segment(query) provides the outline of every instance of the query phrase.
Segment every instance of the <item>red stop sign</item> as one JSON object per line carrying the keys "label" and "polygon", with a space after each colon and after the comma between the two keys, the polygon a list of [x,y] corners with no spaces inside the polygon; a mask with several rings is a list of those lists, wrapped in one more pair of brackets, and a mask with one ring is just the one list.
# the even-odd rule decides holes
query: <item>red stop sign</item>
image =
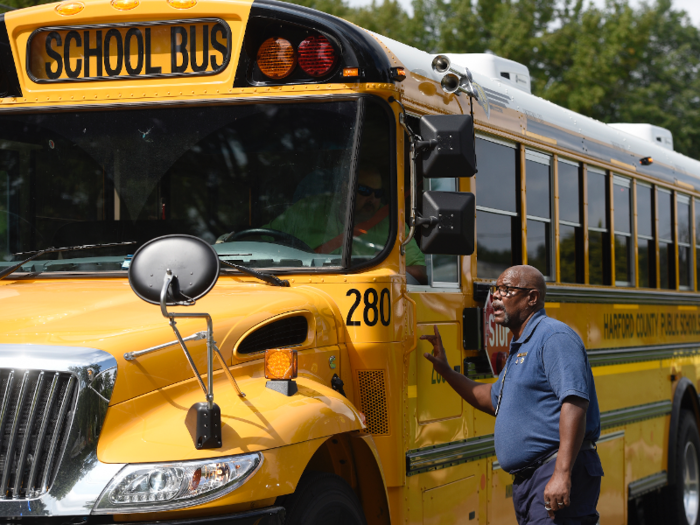
{"label": "red stop sign", "polygon": [[483,315],[485,347],[493,374],[498,375],[505,364],[509,349],[510,342],[512,338],[512,334],[510,330],[496,323],[490,291],[485,304]]}

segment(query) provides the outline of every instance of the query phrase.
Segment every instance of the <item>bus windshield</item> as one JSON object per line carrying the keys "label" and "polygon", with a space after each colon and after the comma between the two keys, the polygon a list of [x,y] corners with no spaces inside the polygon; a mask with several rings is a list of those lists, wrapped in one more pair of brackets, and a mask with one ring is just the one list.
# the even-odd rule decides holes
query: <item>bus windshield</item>
{"label": "bus windshield", "polygon": [[[352,265],[373,259],[385,248],[390,236],[391,122],[384,108],[371,101],[348,100],[313,103],[260,104],[102,110],[0,115],[0,258],[6,266],[23,258],[14,254],[52,247],[137,241],[134,245],[46,255],[27,264],[21,272],[101,272],[127,270],[131,254],[146,241],[167,234],[191,234],[209,242],[224,260],[256,268],[327,268],[342,266],[344,250],[351,250]],[[352,167],[357,166],[357,188],[350,188]],[[353,243],[344,242],[353,222],[355,233]]]}

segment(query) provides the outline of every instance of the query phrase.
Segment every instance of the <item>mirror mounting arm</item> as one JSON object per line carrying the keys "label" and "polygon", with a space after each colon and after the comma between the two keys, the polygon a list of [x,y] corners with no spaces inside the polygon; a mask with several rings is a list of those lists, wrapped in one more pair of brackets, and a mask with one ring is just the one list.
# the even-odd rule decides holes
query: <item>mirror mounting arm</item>
{"label": "mirror mounting arm", "polygon": [[[214,403],[213,384],[213,356],[216,354],[218,361],[228,380],[237,392],[240,398],[247,396],[241,390],[230,371],[222,355],[213,338],[213,323],[210,315],[205,313],[174,313],[168,312],[166,303],[167,297],[167,293],[175,278],[171,270],[167,269],[165,274],[160,296],[160,303],[162,315],[169,319],[171,328],[172,328],[201,387],[206,397],[208,406],[212,408]],[[206,319],[207,325],[206,337],[207,345],[207,357],[208,369],[207,374],[208,384],[208,388],[206,388],[202,379],[179,331],[176,327],[176,323],[175,318],[202,318]],[[178,305],[187,306],[193,305],[195,301],[190,300],[177,303]]]}

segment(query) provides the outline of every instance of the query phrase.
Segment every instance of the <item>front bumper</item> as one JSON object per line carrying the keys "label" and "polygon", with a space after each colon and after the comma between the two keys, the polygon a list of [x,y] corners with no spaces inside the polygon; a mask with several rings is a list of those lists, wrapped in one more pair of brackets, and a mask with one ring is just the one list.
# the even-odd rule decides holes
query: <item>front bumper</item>
{"label": "front bumper", "polygon": [[193,518],[169,521],[143,522],[124,523],[121,525],[227,525],[231,524],[236,525],[283,525],[285,520],[285,511],[284,507],[278,506],[274,506],[246,512],[213,517]]}
{"label": "front bumper", "polygon": [[[23,525],[74,525],[78,523],[82,525],[104,525],[108,523],[119,523],[119,525],[283,525],[285,520],[285,508],[280,506],[273,506],[240,513],[217,516],[212,517],[192,518],[175,520],[138,522],[113,522],[110,516],[89,517],[79,516],[70,517],[66,516],[45,517],[39,518],[20,518]],[[0,517],[0,525],[18,525],[18,520],[7,521]]]}

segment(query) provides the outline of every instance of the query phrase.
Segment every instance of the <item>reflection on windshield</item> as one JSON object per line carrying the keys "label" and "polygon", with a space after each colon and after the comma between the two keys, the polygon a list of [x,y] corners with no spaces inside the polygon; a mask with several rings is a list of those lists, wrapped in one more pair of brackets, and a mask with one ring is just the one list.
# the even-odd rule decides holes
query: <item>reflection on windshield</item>
{"label": "reflection on windshield", "polygon": [[353,263],[374,258],[388,242],[390,229],[390,119],[376,103],[365,103],[358,164],[359,187],[351,191],[349,184],[356,133],[357,100],[308,104],[262,104],[243,106],[124,110],[113,111],[0,116],[0,258],[9,262],[11,254],[58,246],[137,241],[138,245],[90,252],[52,254],[27,264],[23,271],[114,271],[128,268],[130,256],[139,245],[161,235],[180,233],[195,235],[213,244],[223,259],[253,267],[340,267],[344,248],[350,195],[354,197]]}

